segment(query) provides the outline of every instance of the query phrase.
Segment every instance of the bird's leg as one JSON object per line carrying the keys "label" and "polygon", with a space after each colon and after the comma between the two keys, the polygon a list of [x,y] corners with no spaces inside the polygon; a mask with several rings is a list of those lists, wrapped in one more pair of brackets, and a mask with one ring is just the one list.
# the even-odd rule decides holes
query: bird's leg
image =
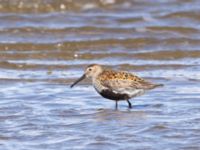
{"label": "bird's leg", "polygon": [[132,105],[130,101],[128,100],[127,99],[128,105],[129,106],[127,107],[132,108]]}
{"label": "bird's leg", "polygon": [[115,103],[115,107],[117,110],[118,106],[118,101],[116,99]]}

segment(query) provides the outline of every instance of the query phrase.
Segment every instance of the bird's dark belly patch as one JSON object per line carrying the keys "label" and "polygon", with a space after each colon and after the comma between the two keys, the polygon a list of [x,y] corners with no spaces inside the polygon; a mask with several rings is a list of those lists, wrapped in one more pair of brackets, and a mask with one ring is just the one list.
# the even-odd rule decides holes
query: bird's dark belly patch
{"label": "bird's dark belly patch", "polygon": [[102,90],[100,93],[100,95],[104,97],[105,98],[113,100],[125,100],[129,99],[129,96],[127,94],[115,93],[110,90]]}

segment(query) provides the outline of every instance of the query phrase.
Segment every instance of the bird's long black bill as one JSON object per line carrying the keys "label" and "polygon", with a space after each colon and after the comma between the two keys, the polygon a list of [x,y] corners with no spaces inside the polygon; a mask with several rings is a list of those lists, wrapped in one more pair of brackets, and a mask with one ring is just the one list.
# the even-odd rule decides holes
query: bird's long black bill
{"label": "bird's long black bill", "polygon": [[85,78],[85,74],[84,74],[70,86],[71,88],[77,84],[77,83],[81,81]]}

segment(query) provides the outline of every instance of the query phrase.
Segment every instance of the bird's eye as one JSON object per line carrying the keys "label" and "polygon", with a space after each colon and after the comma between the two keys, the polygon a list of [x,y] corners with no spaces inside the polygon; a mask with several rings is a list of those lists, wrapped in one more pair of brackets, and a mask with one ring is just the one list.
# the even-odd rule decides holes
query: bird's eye
{"label": "bird's eye", "polygon": [[92,71],[91,67],[90,69],[89,67],[89,71]]}

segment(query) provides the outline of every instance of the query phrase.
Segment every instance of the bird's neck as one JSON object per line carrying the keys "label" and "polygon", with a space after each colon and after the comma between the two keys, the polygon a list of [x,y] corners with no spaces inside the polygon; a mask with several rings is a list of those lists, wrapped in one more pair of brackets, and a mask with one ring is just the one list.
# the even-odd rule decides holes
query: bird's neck
{"label": "bird's neck", "polygon": [[95,72],[95,73],[92,77],[92,81],[94,81],[101,75],[103,71],[101,70],[97,71],[99,72]]}
{"label": "bird's neck", "polygon": [[98,81],[98,77],[102,74],[100,73],[96,74],[92,77],[92,83],[94,84]]}
{"label": "bird's neck", "polygon": [[98,76],[93,76],[92,79],[92,83],[96,83],[94,82],[96,81]]}

